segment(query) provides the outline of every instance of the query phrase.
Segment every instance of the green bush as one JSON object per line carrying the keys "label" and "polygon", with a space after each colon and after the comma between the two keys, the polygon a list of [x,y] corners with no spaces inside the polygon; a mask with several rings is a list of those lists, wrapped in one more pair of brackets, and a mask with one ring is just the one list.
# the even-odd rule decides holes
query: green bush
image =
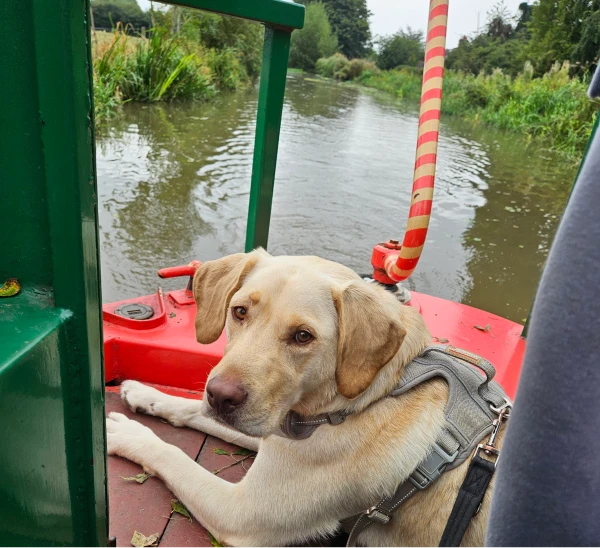
{"label": "green bush", "polygon": [[305,22],[303,29],[295,31],[292,35],[292,39],[289,62],[289,67],[298,68],[307,71],[311,71],[315,69],[315,65],[318,59],[331,56],[337,49],[338,43],[336,35],[332,31],[324,6],[319,2],[313,2],[306,7]]}
{"label": "green bush", "polygon": [[319,59],[316,65],[316,70],[318,74],[327,77],[345,81],[358,79],[364,72],[377,73],[379,72],[374,62],[362,59],[352,59],[350,62],[342,53],[337,53],[330,57]]}
{"label": "green bush", "polygon": [[[181,35],[188,41],[218,52],[225,52],[225,57],[229,57],[233,51],[240,62],[237,66],[231,66],[237,71],[241,68],[240,80],[254,79],[259,74],[261,65],[264,29],[259,23],[232,17],[228,17],[191,9],[182,9],[182,20]],[[230,59],[221,62],[226,64]]]}
{"label": "green bush", "polygon": [[336,53],[330,57],[318,59],[316,63],[316,71],[319,75],[330,78],[336,78],[344,72],[346,71],[350,61],[341,53]]}
{"label": "green bush", "polygon": [[210,67],[215,85],[220,89],[227,90],[236,90],[246,78],[246,74],[236,51],[232,48],[226,48],[221,50],[212,49],[207,56],[208,66]]}
{"label": "green bush", "polygon": [[409,27],[406,31],[402,30],[393,35],[384,37],[379,40],[380,46],[380,51],[377,57],[377,66],[383,70],[390,70],[404,65],[416,67],[424,59],[424,49],[423,36],[420,31],[412,31]]}

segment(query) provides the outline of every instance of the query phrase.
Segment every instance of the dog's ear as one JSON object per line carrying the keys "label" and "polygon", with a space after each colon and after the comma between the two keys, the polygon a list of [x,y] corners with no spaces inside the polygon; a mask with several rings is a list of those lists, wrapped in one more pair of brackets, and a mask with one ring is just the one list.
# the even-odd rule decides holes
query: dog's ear
{"label": "dog's ear", "polygon": [[197,307],[195,324],[197,341],[202,344],[208,344],[217,340],[223,331],[231,298],[240,288],[245,278],[254,267],[264,251],[254,251],[248,254],[244,253],[233,254],[216,260],[203,263],[196,271],[193,282],[193,292]]}
{"label": "dog's ear", "polygon": [[341,395],[349,399],[355,398],[367,389],[379,371],[398,351],[407,332],[400,322],[399,302],[382,293],[371,285],[361,281],[353,282],[342,290],[334,291],[333,296],[338,315],[339,332],[336,377],[337,386]]}

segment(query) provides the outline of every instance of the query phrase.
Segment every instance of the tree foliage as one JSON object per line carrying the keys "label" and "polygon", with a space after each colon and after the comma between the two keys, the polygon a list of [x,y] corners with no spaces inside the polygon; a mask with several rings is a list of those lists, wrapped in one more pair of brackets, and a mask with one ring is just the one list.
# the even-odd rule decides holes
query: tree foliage
{"label": "tree foliage", "polygon": [[572,72],[582,74],[594,68],[600,54],[600,0],[539,0],[534,4],[522,2],[516,15],[512,17],[501,1],[488,14],[488,22],[483,32],[472,38],[463,37],[456,48],[448,53],[447,67],[473,74],[482,72],[490,74],[493,69],[500,68],[513,76],[520,72],[527,61],[532,64],[536,77],[547,73],[556,62],[570,61]]}
{"label": "tree foliage", "polygon": [[[239,18],[223,16],[193,9],[172,8],[180,11],[180,33],[185,38],[217,52],[222,52],[231,59],[238,58],[247,76],[252,77],[257,76],[260,70],[264,30],[260,24]],[[228,62],[227,58],[223,57],[221,61]],[[171,21],[175,20],[171,16]]]}
{"label": "tree foliage", "polygon": [[538,72],[545,72],[557,61],[571,61],[584,70],[588,69],[597,63],[600,52],[600,0],[541,0],[534,5],[529,26],[531,33],[531,55]]}
{"label": "tree foliage", "polygon": [[304,28],[293,33],[292,38],[289,63],[290,67],[299,68],[308,71],[314,70],[318,59],[332,56],[336,51],[338,47],[338,41],[337,37],[333,32],[329,22],[326,10],[321,2],[312,2],[306,8],[305,21]]}
{"label": "tree foliage", "polygon": [[148,28],[152,25],[150,15],[141,9],[135,0],[92,0],[91,4],[91,8],[93,12],[95,27],[102,29],[112,29],[119,21],[125,26],[129,25],[138,31],[143,27]]}
{"label": "tree foliage", "polygon": [[424,39],[422,31],[414,31],[408,26],[406,30],[402,30],[392,35],[383,37],[379,39],[380,50],[377,59],[377,67],[383,70],[389,70],[401,66],[417,66],[424,61]]}
{"label": "tree foliage", "polygon": [[367,7],[366,0],[324,0],[324,5],[326,9],[330,23],[334,32],[338,38],[340,50],[345,56],[351,59],[365,56],[369,50],[371,39],[371,34],[369,22],[369,18],[371,14]]}

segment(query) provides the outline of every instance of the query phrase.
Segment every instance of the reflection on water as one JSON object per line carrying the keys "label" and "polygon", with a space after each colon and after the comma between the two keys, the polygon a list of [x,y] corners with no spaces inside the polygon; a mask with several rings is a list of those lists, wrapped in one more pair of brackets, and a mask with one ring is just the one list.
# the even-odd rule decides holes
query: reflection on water
{"label": "reflection on water", "polygon": [[[109,302],[153,291],[157,285],[156,270],[161,267],[185,263],[193,259],[207,260],[243,250],[251,168],[257,93],[253,89],[222,97],[208,104],[145,106],[131,105],[98,136],[98,152],[103,298]],[[361,272],[368,272],[373,243],[402,235],[408,212],[418,117],[416,111],[387,96],[347,86],[292,76],[288,80],[268,251],[277,254],[316,254],[345,264]],[[572,166],[565,166],[558,158],[511,135],[445,118],[440,143],[438,173],[432,221],[428,239],[419,267],[407,284],[412,289],[467,303],[518,321],[525,318],[575,172]],[[179,287],[182,281],[170,281],[166,287]]]}

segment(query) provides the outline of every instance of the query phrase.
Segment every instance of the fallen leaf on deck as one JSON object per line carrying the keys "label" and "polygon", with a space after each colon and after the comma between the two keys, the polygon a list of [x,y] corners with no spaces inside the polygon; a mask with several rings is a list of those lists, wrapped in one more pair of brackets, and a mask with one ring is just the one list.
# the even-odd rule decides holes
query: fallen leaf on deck
{"label": "fallen leaf on deck", "polygon": [[241,448],[239,449],[232,454],[235,455],[239,455],[244,456],[249,455],[253,453],[254,452],[245,448]]}
{"label": "fallen leaf on deck", "polygon": [[214,451],[215,454],[222,455],[231,456],[231,454],[227,451],[219,448],[215,448]]}
{"label": "fallen leaf on deck", "polygon": [[442,338],[436,337],[434,336],[433,338],[438,342],[442,344],[445,344],[449,342],[450,341],[446,338]]}
{"label": "fallen leaf on deck", "polygon": [[492,329],[491,328],[490,324],[487,324],[487,325],[483,327],[478,325],[474,325],[473,327],[481,331],[488,332]]}
{"label": "fallen leaf on deck", "polygon": [[175,512],[179,513],[185,517],[189,519],[190,523],[192,521],[192,517],[187,509],[180,501],[176,499],[172,499],[171,502],[172,511]]}
{"label": "fallen leaf on deck", "polygon": [[9,278],[11,279],[6,280],[2,286],[0,286],[0,297],[10,297],[15,296],[21,291],[21,287],[17,279],[13,278]]}
{"label": "fallen leaf on deck", "polygon": [[209,530],[208,532],[207,530],[211,544],[214,547],[222,547],[223,545],[218,542]]}
{"label": "fallen leaf on deck", "polygon": [[126,481],[135,481],[140,484],[142,484],[152,475],[145,473],[140,473],[135,476],[129,477],[120,477]]}
{"label": "fallen leaf on deck", "polygon": [[170,318],[172,318],[176,317],[176,314],[173,312],[172,311],[169,315]]}
{"label": "fallen leaf on deck", "polygon": [[131,540],[131,545],[135,547],[147,547],[158,546],[159,537],[158,533],[151,535],[147,537],[138,531],[135,531]]}

